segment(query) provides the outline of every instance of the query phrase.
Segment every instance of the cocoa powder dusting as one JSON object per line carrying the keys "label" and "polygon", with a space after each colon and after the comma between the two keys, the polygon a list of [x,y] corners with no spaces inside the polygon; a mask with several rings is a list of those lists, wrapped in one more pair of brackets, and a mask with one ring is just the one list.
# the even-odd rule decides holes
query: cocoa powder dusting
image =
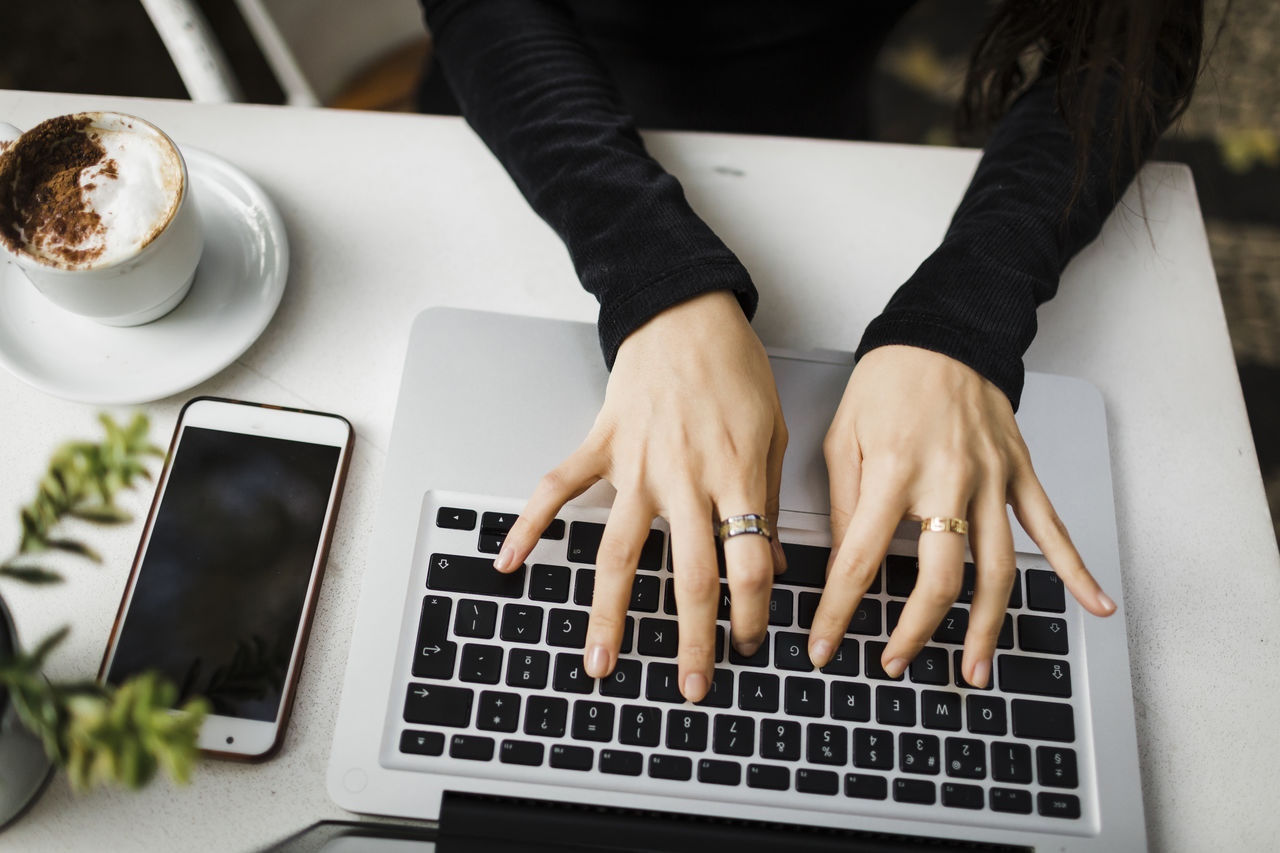
{"label": "cocoa powder dusting", "polygon": [[[43,122],[23,135],[0,156],[0,238],[12,251],[19,251],[25,242],[71,265],[78,265],[91,261],[102,254],[104,247],[72,249],[102,229],[101,218],[89,205],[80,181],[82,171],[99,163],[107,153],[99,141],[86,131],[91,122],[88,116],[61,116]],[[116,178],[114,161],[103,173]]]}

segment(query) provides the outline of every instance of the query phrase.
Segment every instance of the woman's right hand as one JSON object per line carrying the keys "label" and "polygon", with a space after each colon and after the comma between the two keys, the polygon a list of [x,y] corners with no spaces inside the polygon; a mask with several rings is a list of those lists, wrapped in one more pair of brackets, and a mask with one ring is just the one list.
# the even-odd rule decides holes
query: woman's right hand
{"label": "woman's right hand", "polygon": [[[787,433],[767,355],[732,293],[715,290],[662,311],[630,335],[619,348],[600,413],[582,446],[542,479],[507,536],[494,565],[503,572],[519,568],[563,505],[603,477],[618,491],[597,554],[594,595],[584,654],[585,671],[595,679],[609,675],[616,664],[638,558],[655,516],[665,517],[670,525],[678,625],[679,688],[687,700],[700,701],[710,689],[716,655],[715,624],[720,590],[713,524],[728,516],[763,513],[776,525],[780,478]],[[731,602],[731,636],[737,650],[751,655],[766,636],[772,576],[784,568],[781,547],[758,535],[741,535],[724,543]]]}

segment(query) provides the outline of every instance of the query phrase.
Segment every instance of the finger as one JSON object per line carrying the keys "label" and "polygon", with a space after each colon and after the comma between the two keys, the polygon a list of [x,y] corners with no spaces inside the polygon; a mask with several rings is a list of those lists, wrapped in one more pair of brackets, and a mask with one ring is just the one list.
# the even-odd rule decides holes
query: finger
{"label": "finger", "polygon": [[830,499],[830,520],[832,544],[827,570],[829,575],[838,551],[845,538],[858,502],[862,463],[860,450],[855,442],[846,448],[834,449],[829,446],[826,452]]}
{"label": "finger", "polygon": [[539,538],[566,502],[581,494],[601,477],[601,466],[595,450],[584,444],[558,466],[543,477],[505,538],[502,547],[494,561],[494,567],[500,571],[512,571],[521,565],[536,545]]}
{"label": "finger", "polygon": [[647,537],[654,514],[648,502],[636,493],[628,493],[615,500],[597,552],[594,590],[584,653],[584,667],[589,676],[601,679],[612,672],[620,646],[635,572],[641,549]]}
{"label": "finger", "polygon": [[976,687],[985,688],[990,678],[992,661],[999,635],[1006,613],[1015,574],[1015,562],[1012,535],[1005,509],[1004,484],[999,482],[983,492],[973,503],[969,540],[976,565],[976,589],[970,609],[970,617],[964,645],[962,673],[966,682]]}
{"label": "finger", "polygon": [[860,487],[863,493],[835,557],[811,627],[809,642],[809,654],[814,666],[821,667],[827,664],[842,640],[857,605],[875,577],[906,506],[903,488],[897,480],[878,479],[865,481]]}
{"label": "finger", "polygon": [[1028,461],[1014,477],[1010,495],[1010,503],[1019,522],[1038,547],[1073,596],[1091,613],[1098,616],[1109,616],[1117,607],[1089,572],[1071,540],[1065,525],[1057,514]]}
{"label": "finger", "polygon": [[[754,654],[766,637],[768,622],[770,595],[772,585],[774,560],[770,541],[759,534],[741,534],[727,539],[723,544],[731,603],[731,639],[738,651],[746,657]],[[765,499],[766,485],[762,481],[754,494],[736,494],[731,498],[717,497],[715,503],[718,512],[725,518],[757,511]]]}
{"label": "finger", "polygon": [[[966,536],[957,533],[922,531],[918,540],[918,573],[916,582],[882,655],[882,667],[892,678],[900,675],[928,641],[958,597],[962,584]],[[955,497],[947,504],[932,503],[919,514],[923,517],[938,516],[964,518],[967,512],[967,498]]]}
{"label": "finger", "polygon": [[670,519],[675,590],[678,624],[678,648],[679,682],[682,694],[690,701],[696,702],[704,698],[710,687],[715,657],[715,623],[719,592],[719,578],[712,524],[712,508],[710,499],[698,499],[691,496],[673,506]]}
{"label": "finger", "polygon": [[782,549],[778,528],[778,518],[780,510],[780,489],[784,458],[788,442],[788,434],[780,408],[775,415],[775,427],[770,446],[767,461],[767,488],[766,513],[769,519],[772,534],[771,549],[773,574],[785,573],[787,567],[785,553]]}

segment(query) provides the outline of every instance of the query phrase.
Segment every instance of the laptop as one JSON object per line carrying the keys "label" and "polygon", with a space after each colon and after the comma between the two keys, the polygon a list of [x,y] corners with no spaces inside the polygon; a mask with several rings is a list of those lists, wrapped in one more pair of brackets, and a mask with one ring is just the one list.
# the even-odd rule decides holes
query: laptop
{"label": "laptop", "polygon": [[540,477],[576,448],[598,412],[607,380],[590,324],[442,308],[420,313],[412,328],[374,533],[363,580],[327,778],[331,798],[352,812],[438,821],[440,831],[490,839],[489,849],[690,849],[715,843],[762,850],[782,837],[789,849],[898,850],[981,847],[1014,850],[1110,851],[1146,848],[1105,415],[1099,392],[1081,379],[1028,373],[1018,420],[1040,477],[1085,561],[1119,608],[1109,620],[1091,617],[1072,600],[1028,536],[1013,522],[1018,571],[988,690],[971,689],[959,674],[959,657],[974,586],[971,564],[959,600],[915,663],[897,681],[886,678],[877,661],[915,580],[918,525],[901,525],[876,580],[850,625],[838,660],[816,672],[803,652],[830,547],[827,478],[820,445],[853,366],[850,354],[769,350],[790,435],[777,533],[788,553],[789,571],[775,579],[768,641],[748,660],[727,645],[728,606],[721,606],[713,691],[695,706],[675,689],[675,617],[667,526],[656,520],[637,570],[620,667],[600,682],[584,676],[581,657],[599,537],[613,494],[600,483],[566,506],[519,571],[503,577],[490,568],[502,538]]}

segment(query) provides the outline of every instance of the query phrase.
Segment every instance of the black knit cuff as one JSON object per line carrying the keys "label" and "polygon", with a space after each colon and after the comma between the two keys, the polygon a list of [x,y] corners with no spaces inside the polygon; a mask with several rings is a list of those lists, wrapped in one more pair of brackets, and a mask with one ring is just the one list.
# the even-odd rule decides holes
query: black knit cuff
{"label": "black knit cuff", "polygon": [[758,294],[746,270],[736,258],[718,256],[681,265],[644,284],[625,296],[602,304],[598,319],[598,333],[606,365],[611,370],[619,347],[628,335],[660,312],[700,294],[717,290],[729,290],[736,296],[748,320],[753,317],[758,303]]}
{"label": "black knit cuff", "polygon": [[1024,367],[1019,356],[999,350],[970,330],[957,329],[937,318],[921,314],[904,312],[886,312],[873,320],[865,331],[855,355],[857,360],[873,349],[888,345],[902,345],[913,346],[947,355],[970,367],[997,386],[1009,399],[1014,410],[1018,409],[1024,382]]}

